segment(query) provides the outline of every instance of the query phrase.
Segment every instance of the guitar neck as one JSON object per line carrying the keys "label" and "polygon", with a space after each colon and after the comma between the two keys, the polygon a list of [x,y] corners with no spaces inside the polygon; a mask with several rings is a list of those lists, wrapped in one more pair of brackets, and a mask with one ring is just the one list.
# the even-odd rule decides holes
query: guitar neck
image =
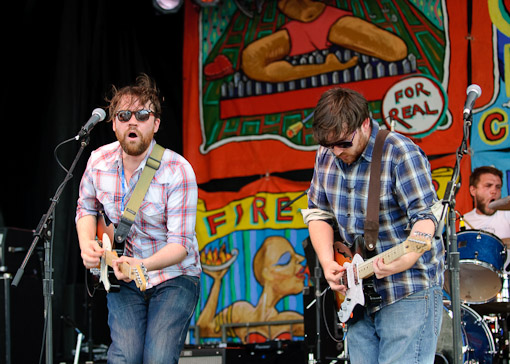
{"label": "guitar neck", "polygon": [[358,274],[359,278],[364,279],[369,277],[374,274],[373,265],[373,261],[377,258],[383,258],[384,263],[387,264],[406,254],[406,249],[403,243],[398,245],[365,261],[358,266]]}
{"label": "guitar neck", "polygon": [[[108,266],[113,267],[113,260],[119,259],[117,254],[116,251],[110,251],[106,250],[105,253],[105,261]],[[131,279],[133,279],[133,273],[131,267],[128,263],[124,262],[122,262],[119,266],[119,270],[125,275],[129,277]]]}

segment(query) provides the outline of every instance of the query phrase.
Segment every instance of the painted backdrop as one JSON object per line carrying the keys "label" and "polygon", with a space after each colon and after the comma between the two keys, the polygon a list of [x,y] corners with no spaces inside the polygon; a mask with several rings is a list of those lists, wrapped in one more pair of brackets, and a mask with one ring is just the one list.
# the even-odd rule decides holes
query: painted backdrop
{"label": "painted backdrop", "polygon": [[[280,338],[300,338],[304,332],[303,324],[248,328],[234,325],[242,322],[302,320],[304,312],[302,290],[310,282],[302,246],[308,234],[299,210],[307,205],[305,193],[310,181],[291,177],[311,173],[316,149],[311,130],[314,108],[321,94],[332,86],[357,89],[369,100],[372,117],[383,126],[411,137],[429,155],[433,178],[439,197],[443,197],[454,168],[464,132],[462,113],[468,84],[475,83],[482,87],[482,94],[476,101],[469,141],[470,152],[461,161],[461,187],[456,199],[456,209],[463,213],[473,208],[467,187],[470,171],[476,166],[490,164],[505,170],[505,187],[510,164],[505,157],[508,146],[508,98],[510,87],[506,85],[510,26],[508,10],[502,0],[474,1],[470,8],[462,1],[400,0],[380,1],[342,0],[322,2],[327,6],[318,14],[314,14],[314,2],[305,0],[254,1],[222,0],[218,6],[201,8],[187,1],[185,7],[184,74],[184,154],[194,167],[200,187],[197,231],[204,270],[200,302],[192,324],[199,326],[202,337],[217,341],[225,334],[230,341],[257,342]],[[236,188],[223,188],[227,181],[237,181]]]}

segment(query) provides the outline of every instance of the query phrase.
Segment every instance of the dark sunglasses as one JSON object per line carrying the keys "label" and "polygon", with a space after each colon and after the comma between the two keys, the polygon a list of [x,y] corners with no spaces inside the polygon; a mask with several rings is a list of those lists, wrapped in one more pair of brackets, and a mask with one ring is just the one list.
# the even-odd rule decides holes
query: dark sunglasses
{"label": "dark sunglasses", "polygon": [[334,149],[336,147],[340,148],[345,149],[349,148],[353,146],[353,141],[357,131],[356,129],[350,141],[340,141],[329,144],[321,144],[322,146],[330,149]]}
{"label": "dark sunglasses", "polygon": [[148,120],[149,119],[151,114],[154,114],[154,112],[149,110],[144,109],[133,112],[133,111],[128,110],[122,110],[117,112],[116,115],[119,121],[124,122],[128,122],[131,118],[133,113],[135,116],[136,120],[143,122]]}

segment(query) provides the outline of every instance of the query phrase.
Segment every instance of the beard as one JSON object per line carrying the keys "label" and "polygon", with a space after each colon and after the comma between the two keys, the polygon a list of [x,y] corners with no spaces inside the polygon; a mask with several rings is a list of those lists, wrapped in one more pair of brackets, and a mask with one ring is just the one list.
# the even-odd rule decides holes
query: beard
{"label": "beard", "polygon": [[490,209],[488,206],[481,198],[477,197],[476,200],[476,208],[482,212],[484,214],[490,216],[494,214],[495,214],[496,210]]}
{"label": "beard", "polygon": [[138,138],[135,140],[129,140],[129,134],[135,132],[132,130],[128,130],[123,134],[116,130],[115,134],[124,152],[129,155],[134,156],[138,156],[144,153],[150,145],[153,137],[153,132],[151,135],[147,135],[141,134],[137,131]]}

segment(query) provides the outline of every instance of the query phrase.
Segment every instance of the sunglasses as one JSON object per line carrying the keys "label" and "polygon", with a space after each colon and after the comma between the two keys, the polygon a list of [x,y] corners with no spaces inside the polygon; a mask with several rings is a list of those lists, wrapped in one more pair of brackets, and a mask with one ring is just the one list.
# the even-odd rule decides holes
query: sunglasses
{"label": "sunglasses", "polygon": [[336,147],[344,149],[351,148],[353,145],[353,141],[356,134],[357,130],[355,130],[350,141],[340,141],[329,144],[321,144],[322,146],[330,149],[334,149]]}
{"label": "sunglasses", "polygon": [[143,122],[148,120],[149,119],[151,114],[154,114],[154,112],[149,110],[143,109],[134,112],[129,110],[123,110],[119,111],[115,114],[119,121],[124,122],[128,122],[131,118],[133,113],[135,116],[136,120]]}

